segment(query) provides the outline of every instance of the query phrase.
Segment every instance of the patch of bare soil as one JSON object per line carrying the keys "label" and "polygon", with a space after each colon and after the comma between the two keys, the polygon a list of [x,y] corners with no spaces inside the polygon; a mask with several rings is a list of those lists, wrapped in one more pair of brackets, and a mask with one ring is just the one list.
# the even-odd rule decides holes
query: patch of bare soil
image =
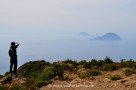
{"label": "patch of bare soil", "polygon": [[11,87],[14,85],[18,84],[22,85],[27,86],[26,79],[24,78],[18,77],[14,77],[12,76],[8,75],[6,76],[1,79],[0,80],[0,85],[6,85],[8,88],[8,90],[11,90]]}
{"label": "patch of bare soil", "polygon": [[[95,77],[85,78],[87,79],[81,79],[77,77],[74,79],[70,81],[66,81],[54,80],[52,84],[49,85],[42,88],[40,89],[43,90],[136,90],[136,75],[134,74],[128,77],[125,76],[124,72],[125,68],[123,68],[116,71],[108,72],[103,72],[103,74]],[[111,80],[111,78],[110,77],[116,74],[119,75],[123,78],[122,79],[115,81]]]}

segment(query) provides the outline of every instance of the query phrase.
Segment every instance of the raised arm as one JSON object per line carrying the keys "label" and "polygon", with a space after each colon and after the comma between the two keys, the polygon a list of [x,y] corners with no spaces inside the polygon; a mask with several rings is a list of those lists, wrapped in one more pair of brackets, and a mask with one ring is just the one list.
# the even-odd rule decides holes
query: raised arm
{"label": "raised arm", "polygon": [[18,42],[15,42],[17,48],[20,44]]}

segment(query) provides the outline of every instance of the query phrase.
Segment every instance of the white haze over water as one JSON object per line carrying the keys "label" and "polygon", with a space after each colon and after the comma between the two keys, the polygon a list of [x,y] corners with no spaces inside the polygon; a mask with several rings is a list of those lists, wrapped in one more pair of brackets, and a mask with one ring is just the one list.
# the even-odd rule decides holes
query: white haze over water
{"label": "white haze over water", "polygon": [[[111,57],[114,61],[118,61],[121,59],[136,59],[135,52],[136,54],[136,47],[135,49],[136,43],[136,42],[131,39],[123,39],[122,41],[112,42],[93,41],[90,41],[91,36],[89,37],[84,37],[78,36],[78,33],[74,35],[76,36],[71,35],[70,37],[64,37],[62,34],[63,38],[60,36],[58,36],[58,38],[53,37],[55,38],[46,37],[48,38],[43,38],[43,36],[34,36],[33,38],[31,37],[18,36],[18,39],[15,38],[17,37],[13,37],[7,36],[0,39],[2,42],[0,50],[1,50],[0,55],[1,58],[0,63],[0,67],[1,73],[8,71],[9,67],[9,62],[8,51],[10,44],[11,41],[17,41],[21,44],[18,49],[18,62],[19,66],[29,61],[34,60],[46,60],[50,62],[61,60],[65,60],[68,58],[75,60],[90,60],[95,58],[96,59],[103,59],[107,56]],[[66,36],[68,36],[67,34]]]}

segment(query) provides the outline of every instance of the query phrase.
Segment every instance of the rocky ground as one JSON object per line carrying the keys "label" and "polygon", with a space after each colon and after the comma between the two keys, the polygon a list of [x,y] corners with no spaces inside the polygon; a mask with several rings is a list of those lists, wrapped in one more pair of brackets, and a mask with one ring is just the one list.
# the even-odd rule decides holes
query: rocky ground
{"label": "rocky ground", "polygon": [[[125,68],[123,68],[116,71],[108,72],[103,72],[103,74],[98,76],[84,79],[81,79],[77,77],[74,79],[70,81],[64,81],[54,80],[53,83],[47,86],[42,88],[41,90],[136,90],[136,75],[134,74],[130,76],[127,77],[123,72],[124,72]],[[109,78],[113,75],[115,75],[115,74],[119,75],[123,78],[122,79],[115,81],[114,81]]]}
{"label": "rocky ground", "polygon": [[[17,84],[19,85],[26,86],[27,86],[27,82],[25,78],[17,77],[12,76],[12,77],[9,75],[8,75],[4,76],[4,77],[0,79],[0,85],[3,85],[9,87],[6,89],[11,90],[12,90],[12,87]],[[4,90],[5,90],[5,89],[4,88]]]}
{"label": "rocky ground", "polygon": [[[123,73],[126,68],[124,68],[114,71],[110,71],[112,72],[108,71],[102,72],[102,74],[98,76],[82,79],[80,78],[76,75],[72,74],[68,77],[71,77],[69,78],[74,77],[70,80],[61,81],[56,78],[52,79],[53,83],[46,86],[44,86],[39,90],[136,90],[136,74],[132,74],[132,75],[127,77],[124,73]],[[12,78],[12,80],[10,76],[6,76],[4,77],[0,80],[0,84],[4,84],[8,86],[10,88],[7,90],[11,90],[11,88],[14,84],[18,84],[26,86],[27,85],[26,80],[27,79],[19,77],[15,78]],[[118,80],[115,81],[111,80],[110,76],[115,75],[115,74],[119,75],[123,78]]]}

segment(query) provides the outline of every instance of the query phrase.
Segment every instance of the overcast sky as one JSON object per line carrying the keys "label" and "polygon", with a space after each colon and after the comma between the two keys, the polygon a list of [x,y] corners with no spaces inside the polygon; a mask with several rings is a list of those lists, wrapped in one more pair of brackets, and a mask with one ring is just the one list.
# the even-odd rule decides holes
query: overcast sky
{"label": "overcast sky", "polygon": [[136,0],[0,0],[0,26],[1,34],[8,34],[12,35],[12,31],[18,33],[22,32],[23,35],[28,34],[28,35],[33,32],[37,33],[37,32],[41,31],[43,35],[43,33],[56,33],[61,34],[60,31],[64,34],[73,32],[75,33],[83,31],[89,32],[92,35],[103,34],[107,32],[113,32],[117,33],[121,35],[134,35],[136,26]]}

